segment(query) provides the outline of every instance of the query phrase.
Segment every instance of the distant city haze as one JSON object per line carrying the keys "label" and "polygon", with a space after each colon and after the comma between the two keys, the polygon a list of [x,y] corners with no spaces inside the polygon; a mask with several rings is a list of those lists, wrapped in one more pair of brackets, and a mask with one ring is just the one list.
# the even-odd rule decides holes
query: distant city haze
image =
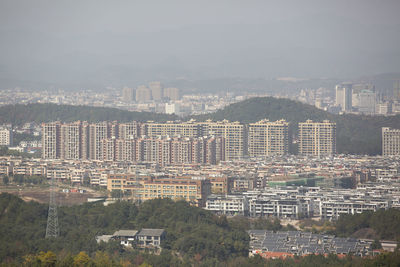
{"label": "distant city haze", "polygon": [[36,88],[50,86],[67,88],[136,86],[143,82],[155,80],[166,82],[180,79],[195,80],[237,77],[271,79],[279,77],[352,79],[359,76],[386,73],[400,72],[400,0],[378,1],[365,0],[345,1],[310,1],[238,1],[234,0],[208,1],[115,1],[93,0],[72,1],[26,0],[0,0],[0,89],[19,86]]}

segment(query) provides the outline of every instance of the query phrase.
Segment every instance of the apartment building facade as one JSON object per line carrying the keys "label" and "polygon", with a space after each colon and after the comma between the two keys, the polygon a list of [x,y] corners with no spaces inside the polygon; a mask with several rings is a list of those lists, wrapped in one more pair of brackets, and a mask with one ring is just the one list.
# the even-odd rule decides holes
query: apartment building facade
{"label": "apartment building facade", "polygon": [[184,200],[194,205],[201,207],[205,206],[206,200],[211,193],[211,185],[210,180],[206,179],[175,178],[167,177],[158,177],[158,178],[147,176],[141,176],[125,174],[110,174],[108,178],[107,189],[111,192],[117,190],[124,192],[124,195],[140,202],[156,198],[169,198],[175,200]]}
{"label": "apartment building facade", "polygon": [[12,146],[13,144],[13,134],[12,130],[5,128],[0,128],[0,146]]}
{"label": "apartment building facade", "polygon": [[400,155],[400,129],[394,129],[387,127],[383,127],[382,130],[382,155],[385,156],[389,156]]}
{"label": "apartment building facade", "polygon": [[299,123],[299,154],[304,155],[322,156],[326,156],[336,154],[336,123],[325,120],[322,122],[314,122],[311,120],[306,120],[308,121]]}
{"label": "apartment building facade", "polygon": [[284,120],[274,121],[276,122],[271,122],[265,119],[255,123],[250,123],[248,127],[248,153],[250,157],[260,157],[272,155],[283,155],[289,153],[289,135],[288,131],[289,127],[289,123]]}
{"label": "apartment building facade", "polygon": [[61,123],[59,122],[50,122],[52,123],[48,123],[42,124],[42,157],[45,159],[55,159],[60,158],[61,152],[60,145],[61,147]]}

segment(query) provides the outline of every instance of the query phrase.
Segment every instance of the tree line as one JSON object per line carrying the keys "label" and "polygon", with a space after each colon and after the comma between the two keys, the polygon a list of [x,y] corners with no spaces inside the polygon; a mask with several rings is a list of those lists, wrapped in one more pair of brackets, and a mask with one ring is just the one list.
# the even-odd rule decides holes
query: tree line
{"label": "tree line", "polygon": [[[248,229],[283,230],[295,230],[291,225],[283,227],[278,219],[267,219],[263,218],[251,219],[239,216],[231,218],[215,215],[210,212],[190,205],[183,201],[175,202],[169,199],[156,199],[147,201],[139,205],[120,201],[105,207],[102,203],[87,203],[70,207],[59,207],[58,212],[59,218],[60,234],[58,238],[45,239],[48,205],[32,202],[25,202],[12,194],[2,193],[0,197],[0,263],[4,266],[157,266],[300,266],[354,266],[359,265],[382,266],[394,263],[400,264],[400,253],[385,253],[377,257],[369,258],[361,258],[349,256],[345,258],[339,258],[335,255],[323,256],[314,255],[285,259],[265,260],[258,256],[248,258],[249,242]],[[399,236],[398,221],[400,211],[391,210],[357,215],[353,218],[344,216],[335,224],[337,235],[350,235],[362,227],[373,227],[382,238],[391,239]],[[167,231],[166,239],[161,243],[162,251],[158,256],[145,250],[123,248],[117,241],[97,243],[95,239],[96,235],[111,234],[120,229],[140,229],[142,228],[163,228]]]}

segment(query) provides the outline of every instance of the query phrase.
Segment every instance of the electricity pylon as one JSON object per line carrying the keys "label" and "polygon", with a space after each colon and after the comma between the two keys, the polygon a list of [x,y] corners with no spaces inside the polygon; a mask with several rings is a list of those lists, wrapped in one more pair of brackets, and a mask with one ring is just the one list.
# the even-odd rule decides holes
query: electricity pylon
{"label": "electricity pylon", "polygon": [[58,216],[57,212],[56,191],[57,190],[54,181],[54,177],[51,178],[50,195],[50,200],[49,207],[47,224],[46,231],[46,238],[55,238],[59,236]]}

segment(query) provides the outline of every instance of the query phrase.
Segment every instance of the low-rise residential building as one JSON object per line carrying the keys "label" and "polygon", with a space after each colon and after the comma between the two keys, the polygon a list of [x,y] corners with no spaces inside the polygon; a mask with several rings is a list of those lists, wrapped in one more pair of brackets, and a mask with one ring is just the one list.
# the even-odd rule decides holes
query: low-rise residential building
{"label": "low-rise residential building", "polygon": [[142,229],[137,235],[137,242],[138,246],[145,247],[153,247],[160,248],[161,242],[165,239],[166,233],[164,229]]}
{"label": "low-rise residential building", "polygon": [[159,178],[147,176],[141,176],[125,174],[110,174],[108,180],[107,189],[111,192],[115,190],[120,190],[121,192],[137,201],[144,201],[156,198],[170,198],[174,200],[185,200],[192,204],[202,207],[204,206],[208,195],[211,195],[211,184],[209,180],[204,178],[199,179],[181,178],[159,177]]}
{"label": "low-rise residential building", "polygon": [[121,245],[127,246],[131,246],[136,243],[138,231],[136,230],[119,230],[115,232],[114,233],[111,237],[114,240],[120,241]]}
{"label": "low-rise residential building", "polygon": [[246,196],[240,195],[210,195],[207,199],[206,205],[205,209],[209,210],[218,214],[233,216],[235,215],[248,216],[249,210],[249,204]]}
{"label": "low-rise residential building", "polygon": [[321,219],[333,220],[337,220],[340,215],[350,214],[354,215],[355,214],[359,214],[366,211],[376,211],[382,209],[388,209],[390,206],[390,200],[375,200],[367,201],[363,200],[353,201],[338,199],[340,200],[336,200],[322,201],[321,204]]}
{"label": "low-rise residential building", "polygon": [[105,242],[109,242],[111,240],[116,240],[120,242],[120,244],[129,247],[136,245],[141,248],[156,249],[161,249],[161,243],[165,238],[167,232],[163,229],[156,229],[144,228],[139,231],[135,230],[119,230],[115,232],[111,235],[106,235],[96,236],[97,243]]}

